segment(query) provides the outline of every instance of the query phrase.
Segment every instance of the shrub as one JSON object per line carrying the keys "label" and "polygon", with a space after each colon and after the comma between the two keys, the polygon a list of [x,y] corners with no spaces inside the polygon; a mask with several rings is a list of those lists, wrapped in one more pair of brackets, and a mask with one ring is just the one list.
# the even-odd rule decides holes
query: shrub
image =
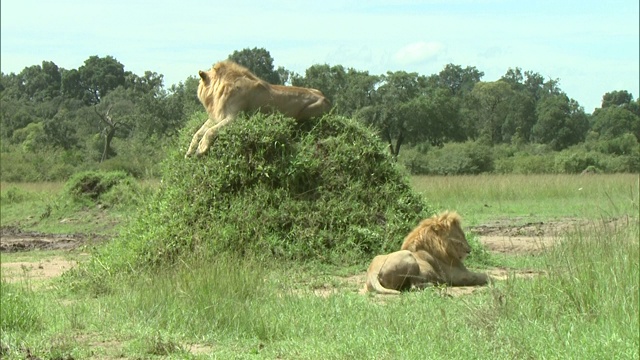
{"label": "shrub", "polygon": [[422,198],[413,191],[405,174],[401,172],[373,131],[353,120],[336,116],[328,116],[300,125],[295,120],[278,115],[267,116],[259,114],[249,118],[240,118],[222,129],[207,155],[201,158],[183,158],[193,132],[183,130],[180,141],[184,147],[171,151],[163,166],[162,186],[148,206],[118,237],[94,258],[101,264],[95,268],[134,268],[140,266],[167,264],[191,258],[212,258],[221,253],[251,254],[263,257],[318,261],[328,263],[356,263],[380,253],[398,249],[405,234],[423,218],[434,214]]}
{"label": "shrub", "polygon": [[75,201],[82,202],[90,201],[98,203],[105,200],[105,195],[109,193],[116,186],[122,184],[126,184],[126,186],[135,186],[132,177],[124,172],[120,171],[109,172],[89,171],[84,171],[73,175],[65,184],[64,193]]}
{"label": "shrub", "polygon": [[15,186],[10,186],[6,191],[2,193],[1,198],[3,204],[11,204],[20,203],[31,198],[32,198],[32,194],[29,192]]}
{"label": "shrub", "polygon": [[493,171],[493,160],[491,147],[475,142],[468,142],[466,143],[447,143],[441,148],[430,151],[426,156],[426,174],[435,175],[465,175],[485,173]]}
{"label": "shrub", "polygon": [[0,181],[12,182],[35,181],[43,181],[41,172],[32,164],[29,154],[26,154],[19,150],[15,150],[11,152],[4,152],[0,153],[0,162],[1,166],[0,177]]}
{"label": "shrub", "polygon": [[80,160],[72,161],[68,161],[70,152],[52,148],[41,149],[33,151],[26,151],[14,145],[8,145],[4,147],[7,151],[0,152],[0,162],[2,166],[2,170],[0,173],[0,180],[10,182],[60,181],[68,179],[70,175],[77,171],[76,165]]}
{"label": "shrub", "polygon": [[595,152],[584,152],[584,151],[569,149],[571,150],[565,150],[559,153],[555,157],[555,164],[556,172],[568,174],[577,174],[582,172],[589,167],[600,169],[600,154]]}
{"label": "shrub", "polygon": [[517,153],[512,159],[513,163],[512,165],[512,172],[516,174],[541,174],[554,173],[555,171],[553,154],[545,155],[531,155],[524,153]]}

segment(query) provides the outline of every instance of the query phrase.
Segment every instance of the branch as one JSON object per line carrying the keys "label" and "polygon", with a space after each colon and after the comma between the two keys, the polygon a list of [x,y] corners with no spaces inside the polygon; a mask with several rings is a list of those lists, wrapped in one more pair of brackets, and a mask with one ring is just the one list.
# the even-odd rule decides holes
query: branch
{"label": "branch", "polygon": [[100,114],[97,109],[97,104],[94,108],[95,113],[99,116],[100,120],[105,123],[110,127],[114,128],[117,126],[117,122],[114,122],[109,114],[113,106],[111,104],[107,110],[105,115]]}

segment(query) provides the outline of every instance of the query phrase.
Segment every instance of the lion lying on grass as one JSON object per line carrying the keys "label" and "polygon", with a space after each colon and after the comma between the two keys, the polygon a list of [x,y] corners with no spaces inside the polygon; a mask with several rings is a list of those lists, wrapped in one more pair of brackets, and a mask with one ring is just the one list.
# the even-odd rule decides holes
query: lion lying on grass
{"label": "lion lying on grass", "polygon": [[382,294],[398,294],[403,290],[419,288],[433,284],[437,285],[444,284],[451,286],[465,286],[484,285],[489,282],[489,278],[486,274],[471,272],[464,266],[463,261],[471,250],[460,224],[461,220],[458,214],[454,212],[446,212],[424,220],[406,236],[401,250],[390,254],[375,256],[367,272],[366,290]]}
{"label": "lion lying on grass", "polygon": [[304,120],[319,116],[330,110],[330,103],[319,90],[292,86],[272,85],[259,78],[248,69],[228,60],[217,63],[208,71],[199,71],[200,80],[198,88],[198,97],[210,117],[194,135],[186,155],[188,157],[193,154],[200,156],[207,152],[220,128],[228,124],[241,112],[250,113],[256,111],[267,113],[279,112],[287,116],[300,120]]}

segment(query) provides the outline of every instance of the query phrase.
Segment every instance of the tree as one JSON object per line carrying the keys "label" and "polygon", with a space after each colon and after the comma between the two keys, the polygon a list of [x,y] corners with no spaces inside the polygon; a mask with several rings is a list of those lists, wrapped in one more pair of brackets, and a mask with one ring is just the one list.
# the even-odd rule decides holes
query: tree
{"label": "tree", "polygon": [[71,110],[65,106],[61,108],[55,116],[49,119],[45,119],[43,124],[48,143],[55,147],[60,147],[67,150],[78,147],[78,139],[77,135],[78,125],[78,120],[76,116],[76,112]]}
{"label": "tree", "polygon": [[592,130],[598,133],[601,138],[610,139],[622,136],[627,133],[633,134],[640,142],[640,117],[622,106],[609,106],[594,110],[592,117]]}
{"label": "tree", "polygon": [[339,93],[335,95],[336,99],[336,112],[342,115],[351,116],[359,109],[372,104],[375,94],[375,90],[380,80],[379,76],[370,75],[367,71],[359,71],[349,67],[344,76],[344,83]]}
{"label": "tree", "polygon": [[45,137],[45,133],[41,122],[34,123],[30,123],[25,127],[21,129],[16,130],[13,134],[13,142],[20,144],[25,151],[34,151],[40,149],[46,145]]}
{"label": "tree", "polygon": [[480,71],[475,67],[467,67],[463,69],[460,65],[447,64],[443,70],[434,78],[439,86],[449,89],[452,95],[457,96],[467,93],[479,82],[484,75],[484,72]]}
{"label": "tree", "polygon": [[240,51],[234,51],[229,57],[229,59],[247,68],[260,78],[272,84],[284,84],[279,74],[285,72],[279,68],[280,73],[274,70],[273,59],[270,54],[266,49],[256,47],[252,49],[246,48]]}
{"label": "tree", "polygon": [[587,117],[583,110],[575,100],[569,98],[564,94],[559,95],[551,95],[543,97],[536,106],[537,122],[533,128],[533,134],[535,142],[549,144],[555,150],[561,150],[567,147],[578,143],[584,140],[589,126]]}
{"label": "tree", "polygon": [[94,105],[93,108],[98,120],[101,131],[100,135],[104,138],[102,154],[100,161],[101,162],[117,154],[111,147],[111,142],[116,135],[126,137],[134,127],[135,119],[135,106],[130,95],[131,91],[123,88],[119,88],[112,92],[105,98],[101,104]]}
{"label": "tree", "polygon": [[316,64],[306,69],[305,76],[295,75],[292,78],[292,84],[295,86],[307,87],[320,90],[332,103],[335,108],[337,102],[336,98],[344,87],[345,85],[345,77],[346,73],[344,67],[340,65],[334,66],[333,67],[327,64]]}
{"label": "tree", "polygon": [[61,91],[63,96],[68,99],[72,99],[83,100],[84,96],[84,90],[81,78],[80,73],[77,69],[72,69],[70,70],[63,70],[61,73]]}
{"label": "tree", "polygon": [[602,98],[602,108],[606,108],[612,106],[625,106],[633,102],[633,98],[632,94],[625,90],[615,91],[605,93]]}
{"label": "tree", "polygon": [[72,70],[62,74],[62,86],[63,92],[68,96],[82,100],[88,105],[96,105],[111,91],[118,87],[125,85],[125,76],[124,65],[111,56],[107,56],[103,58],[96,56],[91,56],[89,59],[85,60],[84,64],[76,70]]}
{"label": "tree", "polygon": [[405,143],[414,145],[420,143],[427,142],[434,146],[441,146],[447,141],[453,140],[457,141],[465,139],[465,132],[461,128],[459,118],[459,107],[457,99],[451,95],[447,89],[436,88],[426,94],[420,95],[399,106],[399,117],[405,119],[407,134],[405,137]]}
{"label": "tree", "polygon": [[147,94],[152,96],[156,96],[160,95],[163,89],[163,75],[158,73],[149,71],[145,71],[144,76],[139,76],[130,72],[125,72],[125,81],[124,88],[131,89],[135,92],[141,94]]}
{"label": "tree", "polygon": [[39,119],[31,114],[32,109],[25,100],[20,100],[6,96],[3,96],[0,105],[0,138],[3,140],[8,140],[12,138],[13,132],[26,126],[30,123],[39,120]]}
{"label": "tree", "polygon": [[[427,78],[416,73],[409,73],[401,71],[387,73],[376,86],[378,86],[373,97],[372,105],[364,107],[355,113],[356,117],[378,129],[384,141],[388,142],[390,152],[394,158],[398,156],[402,145],[406,143],[414,143],[425,140],[438,144],[447,132],[447,128],[442,126],[447,120],[457,123],[456,119],[450,117],[455,111],[451,110],[442,112],[438,111],[437,106],[445,106],[446,101],[441,100],[447,98],[443,92],[435,93],[427,88]],[[433,102],[432,95],[437,94],[434,98],[439,100]]]}
{"label": "tree", "polygon": [[525,93],[520,93],[514,90],[508,82],[500,80],[493,82],[479,82],[465,98],[465,108],[466,128],[472,131],[468,133],[472,139],[479,138],[486,140],[490,144],[510,143],[514,138],[520,141],[527,141],[533,124],[527,116],[527,111],[531,103],[531,99],[527,97]]}
{"label": "tree", "polygon": [[27,67],[18,74],[18,88],[22,96],[29,101],[38,102],[43,102],[54,98],[60,96],[61,84],[61,74],[59,68],[55,63],[47,61],[43,61],[42,66],[38,65]]}
{"label": "tree", "polygon": [[371,104],[373,100],[375,89],[380,80],[380,77],[371,75],[366,71],[359,71],[352,68],[345,69],[342,65],[331,66],[327,64],[317,64],[308,68],[305,72],[305,76],[296,75],[292,76],[292,85],[297,86],[308,87],[320,90],[332,103],[334,113],[347,116],[352,116],[357,110],[362,108]]}

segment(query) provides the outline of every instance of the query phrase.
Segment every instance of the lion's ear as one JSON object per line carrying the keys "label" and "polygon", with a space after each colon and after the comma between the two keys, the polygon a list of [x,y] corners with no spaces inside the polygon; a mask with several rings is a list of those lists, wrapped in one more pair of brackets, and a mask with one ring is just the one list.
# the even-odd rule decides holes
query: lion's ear
{"label": "lion's ear", "polygon": [[209,79],[209,77],[207,73],[203,71],[199,71],[199,75],[201,78],[203,82],[208,83]]}

